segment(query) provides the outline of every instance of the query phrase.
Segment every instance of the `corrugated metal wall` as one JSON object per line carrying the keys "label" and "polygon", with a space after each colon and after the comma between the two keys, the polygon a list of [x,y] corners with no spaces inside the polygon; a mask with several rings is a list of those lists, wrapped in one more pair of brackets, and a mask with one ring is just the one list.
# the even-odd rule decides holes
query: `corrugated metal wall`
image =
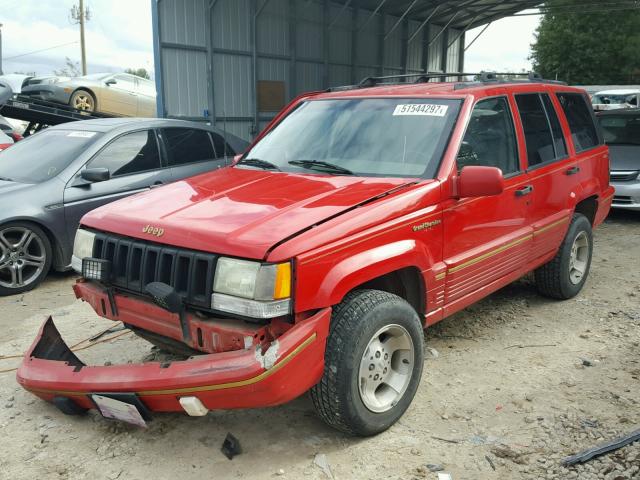
{"label": "corrugated metal wall", "polygon": [[287,101],[302,92],[355,83],[367,76],[412,73],[423,71],[460,71],[464,34],[432,24],[420,29],[421,22],[383,15],[322,0],[245,0],[154,0],[156,68],[160,113],[166,116],[215,120],[218,126],[249,140],[277,113],[256,111],[256,82],[266,80],[284,82]]}

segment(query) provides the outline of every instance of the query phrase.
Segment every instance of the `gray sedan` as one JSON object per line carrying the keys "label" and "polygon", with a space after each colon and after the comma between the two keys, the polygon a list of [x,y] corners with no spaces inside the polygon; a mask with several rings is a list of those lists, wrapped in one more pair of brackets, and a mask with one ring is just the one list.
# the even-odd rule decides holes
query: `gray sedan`
{"label": "gray sedan", "polygon": [[100,112],[123,116],[155,117],[156,113],[156,95],[154,82],[146,79],[125,73],[99,73],[55,81],[49,80],[38,83],[39,79],[32,79],[28,86],[22,87],[22,94],[31,96],[43,100],[66,104],[76,109],[89,112]]}
{"label": "gray sedan", "polygon": [[50,269],[65,270],[70,266],[75,232],[82,216],[92,209],[132,194],[200,173],[226,166],[232,157],[246,148],[246,141],[199,123],[176,120],[119,118],[72,122],[48,128],[0,152],[0,295],[19,293],[34,288],[44,279]]}

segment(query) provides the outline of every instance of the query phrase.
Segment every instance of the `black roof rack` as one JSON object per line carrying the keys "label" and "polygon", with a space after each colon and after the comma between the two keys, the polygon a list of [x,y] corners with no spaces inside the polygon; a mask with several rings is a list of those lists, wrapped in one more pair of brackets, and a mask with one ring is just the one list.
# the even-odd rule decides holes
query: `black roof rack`
{"label": "black roof rack", "polygon": [[[477,73],[457,72],[421,72],[423,73],[403,74],[386,76],[368,77],[364,78],[359,84],[332,88],[328,91],[338,91],[389,85],[394,85],[406,83],[426,83],[435,78],[440,78],[455,77],[459,79],[455,89],[466,88],[482,84],[495,83],[505,83],[528,82],[558,84],[565,85],[567,83],[553,80],[544,80],[542,76],[535,72],[517,73],[481,72]],[[526,77],[526,79],[504,79],[500,77]],[[474,80],[465,82],[461,81],[465,77],[474,77]],[[406,81],[409,79],[416,79],[410,82]]]}

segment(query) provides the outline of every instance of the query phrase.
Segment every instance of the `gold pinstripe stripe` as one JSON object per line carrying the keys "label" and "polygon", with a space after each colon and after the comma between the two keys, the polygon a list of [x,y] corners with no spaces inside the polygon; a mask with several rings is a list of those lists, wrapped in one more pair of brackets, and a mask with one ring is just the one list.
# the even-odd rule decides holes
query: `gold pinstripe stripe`
{"label": "gold pinstripe stripe", "polygon": [[[136,393],[143,396],[163,395],[174,394],[182,394],[211,391],[241,387],[257,383],[276,373],[312,343],[316,339],[317,335],[315,332],[305,340],[284,358],[270,369],[265,371],[258,375],[244,380],[218,384],[195,387],[190,387],[178,389],[154,390],[146,390],[130,393]],[[64,391],[43,389],[29,389],[30,391],[44,393],[52,393],[70,396],[86,396],[91,392]]]}
{"label": "gold pinstripe stripe", "polygon": [[570,218],[566,217],[562,219],[552,223],[535,231],[534,232],[534,236],[536,236],[554,228],[564,224],[568,222]]}
{"label": "gold pinstripe stripe", "polygon": [[443,280],[447,276],[447,272],[446,271],[436,275],[435,280],[436,278],[436,282],[437,281]]}
{"label": "gold pinstripe stripe", "polygon": [[524,242],[533,238],[532,234],[527,235],[527,236],[520,238],[498,248],[479,256],[472,259],[464,263],[452,268],[448,269],[447,273],[451,274],[466,268],[498,254],[516,246]]}

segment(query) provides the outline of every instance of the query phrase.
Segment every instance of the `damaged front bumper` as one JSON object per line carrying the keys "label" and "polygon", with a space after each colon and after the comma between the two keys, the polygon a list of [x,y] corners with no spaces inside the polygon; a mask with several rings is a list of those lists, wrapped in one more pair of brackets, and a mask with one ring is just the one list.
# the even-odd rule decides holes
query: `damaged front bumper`
{"label": "damaged front bumper", "polygon": [[253,408],[277,405],[290,401],[303,393],[320,380],[324,367],[324,348],[329,326],[331,310],[327,308],[300,322],[284,333],[262,353],[260,344],[239,350],[195,356],[183,361],[167,363],[154,362],[106,366],[88,366],[78,359],[62,339],[51,318],[44,322],[33,344],[26,353],[17,373],[17,381],[27,390],[41,398],[59,405],[61,400],[70,401],[80,409],[96,408],[90,396],[96,394],[132,394],[150,411],[185,411],[179,399],[194,396],[207,409]]}

